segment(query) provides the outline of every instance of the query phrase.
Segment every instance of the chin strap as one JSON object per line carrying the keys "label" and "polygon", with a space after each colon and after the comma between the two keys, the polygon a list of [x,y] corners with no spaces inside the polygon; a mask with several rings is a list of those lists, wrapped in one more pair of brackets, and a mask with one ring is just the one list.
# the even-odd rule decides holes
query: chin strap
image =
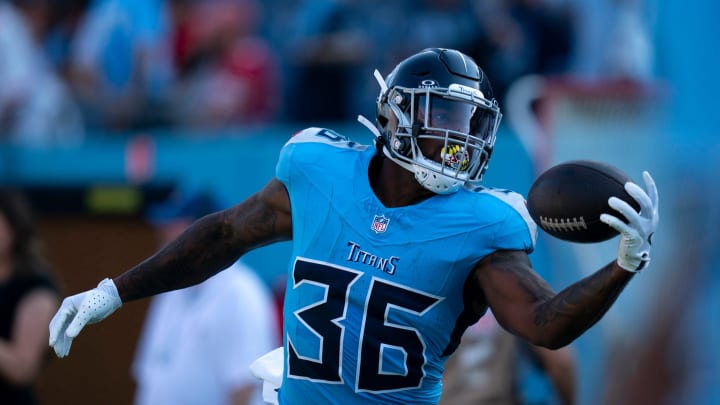
{"label": "chin strap", "polygon": [[[362,115],[358,115],[357,121],[367,128],[375,136],[374,141],[377,144],[382,138],[382,134],[375,124]],[[415,173],[415,169],[414,165],[396,158],[390,152],[387,147],[383,144],[382,151],[385,156],[394,162],[412,173]],[[374,76],[381,88],[380,97],[385,94],[388,88],[386,83],[379,71],[375,68],[374,72]]]}
{"label": "chin strap", "polygon": [[363,125],[374,134],[376,138],[381,138],[381,134],[379,130],[377,128],[372,122],[362,115],[358,115],[357,120],[359,122]]}
{"label": "chin strap", "polygon": [[[407,162],[401,160],[393,156],[385,145],[382,146],[383,155],[397,164],[404,169],[410,171],[410,173],[415,173],[415,166]],[[361,115],[358,115],[358,121],[362,124],[368,129],[375,135],[375,145],[381,138],[382,140],[382,135],[375,125],[368,119]]]}
{"label": "chin strap", "polygon": [[[373,133],[376,139],[378,138],[382,138],[382,135],[376,126],[372,122],[362,115],[358,115],[357,120]],[[375,69],[373,74],[379,85],[381,90],[379,97],[381,97],[386,93],[388,89],[387,84],[379,71]]]}
{"label": "chin strap", "polygon": [[[382,135],[375,125],[362,115],[358,115],[357,121],[362,124],[375,135],[375,143],[382,139]],[[413,173],[415,172],[415,167],[411,164],[396,158],[397,157],[392,156],[387,147],[383,145],[382,150],[383,154],[388,158],[400,166]]]}
{"label": "chin strap", "polygon": [[381,89],[381,95],[386,93],[387,89],[388,89],[387,84],[381,74],[377,69],[375,69],[373,74],[377,81]]}

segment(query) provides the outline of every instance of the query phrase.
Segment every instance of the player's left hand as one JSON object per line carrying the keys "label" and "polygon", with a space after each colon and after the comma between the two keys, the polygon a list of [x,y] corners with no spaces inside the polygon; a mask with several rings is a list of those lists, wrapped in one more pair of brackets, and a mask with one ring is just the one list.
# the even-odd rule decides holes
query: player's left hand
{"label": "player's left hand", "polygon": [[68,355],[73,339],[78,335],[85,325],[99,322],[111,314],[122,305],[117,289],[111,279],[103,279],[96,288],[65,298],[57,312],[52,319],[49,325],[49,345],[52,346],[57,356],[62,358]]}
{"label": "player's left hand", "polygon": [[600,220],[618,231],[621,236],[619,244],[617,263],[622,268],[631,272],[637,272],[646,267],[650,260],[650,252],[653,236],[659,222],[658,203],[658,192],[654,181],[646,170],[643,174],[646,190],[631,182],[625,183],[625,190],[636,200],[640,207],[640,212],[636,211],[626,202],[616,197],[610,197],[608,201],[610,207],[622,214],[627,220],[627,224],[615,216],[605,213],[600,215]]}

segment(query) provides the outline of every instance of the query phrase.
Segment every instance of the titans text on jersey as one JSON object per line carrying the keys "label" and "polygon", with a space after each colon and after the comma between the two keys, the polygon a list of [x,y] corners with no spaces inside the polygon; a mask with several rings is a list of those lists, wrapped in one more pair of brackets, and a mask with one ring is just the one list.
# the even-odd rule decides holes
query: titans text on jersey
{"label": "titans text on jersey", "polygon": [[347,258],[347,261],[362,263],[380,270],[388,274],[393,275],[396,269],[399,257],[395,256],[391,256],[388,258],[383,258],[362,249],[360,245],[352,241],[348,241],[349,251]]}

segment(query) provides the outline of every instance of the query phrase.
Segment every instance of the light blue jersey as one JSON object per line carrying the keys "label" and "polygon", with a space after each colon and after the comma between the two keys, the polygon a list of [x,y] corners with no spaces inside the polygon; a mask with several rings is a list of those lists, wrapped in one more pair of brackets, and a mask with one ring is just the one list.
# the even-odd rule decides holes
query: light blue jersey
{"label": "light blue jersey", "polygon": [[285,347],[285,372],[279,398],[281,404],[435,404],[439,401],[444,363],[455,348],[463,331],[478,318],[463,306],[463,286],[470,271],[483,257],[497,250],[533,250],[537,229],[528,214],[522,196],[509,191],[481,188],[432,197],[412,206],[387,208],[377,199],[369,184],[368,169],[375,147],[356,144],[328,129],[310,128],[294,136],[282,150],[276,174],[289,191],[293,221],[293,249],[284,307]]}

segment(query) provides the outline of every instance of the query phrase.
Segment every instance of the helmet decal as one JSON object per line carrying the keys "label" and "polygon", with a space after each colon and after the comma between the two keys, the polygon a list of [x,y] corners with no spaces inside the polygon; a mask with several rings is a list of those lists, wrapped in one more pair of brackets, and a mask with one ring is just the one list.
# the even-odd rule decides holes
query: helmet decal
{"label": "helmet decal", "polygon": [[467,152],[464,147],[454,144],[444,147],[441,153],[441,157],[445,166],[451,169],[456,170],[467,170],[469,163],[469,157]]}

